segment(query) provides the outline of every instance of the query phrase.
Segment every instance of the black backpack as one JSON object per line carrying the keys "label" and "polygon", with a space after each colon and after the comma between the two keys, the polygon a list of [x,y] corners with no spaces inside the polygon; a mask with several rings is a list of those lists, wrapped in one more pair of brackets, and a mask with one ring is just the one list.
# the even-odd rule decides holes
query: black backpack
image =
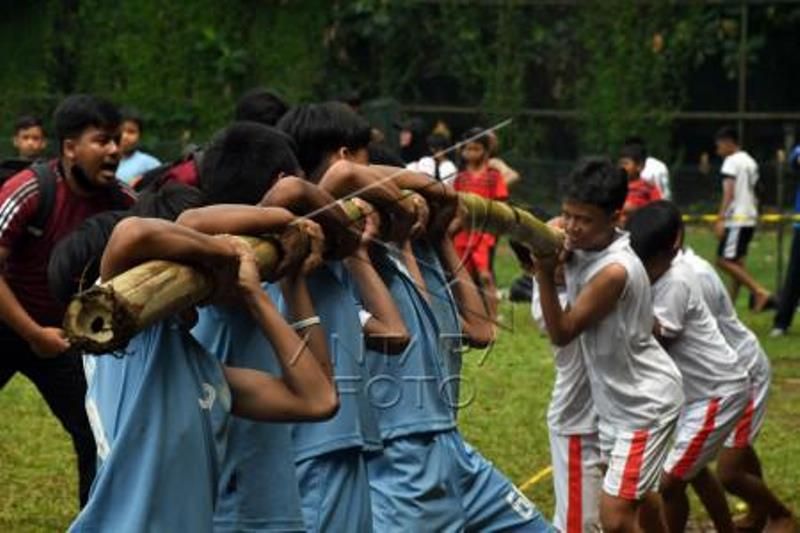
{"label": "black backpack", "polygon": [[[33,172],[36,179],[39,193],[39,201],[36,212],[26,227],[26,231],[30,236],[39,237],[43,235],[46,224],[54,207],[57,187],[57,176],[49,161],[40,160],[32,163],[25,160],[8,160],[0,163],[0,185],[16,174],[27,168]],[[119,183],[110,190],[112,203],[110,210],[120,209],[124,210],[129,208],[129,195],[126,195]]]}

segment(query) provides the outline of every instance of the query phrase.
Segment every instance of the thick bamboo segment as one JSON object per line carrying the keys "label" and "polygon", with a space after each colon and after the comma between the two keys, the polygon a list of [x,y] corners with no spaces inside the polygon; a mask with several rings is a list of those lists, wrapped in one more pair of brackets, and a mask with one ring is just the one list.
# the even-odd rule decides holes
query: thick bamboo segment
{"label": "thick bamboo segment", "polygon": [[503,234],[530,247],[533,251],[540,255],[545,255],[556,252],[561,245],[563,238],[562,234],[528,212],[502,202],[492,201],[471,193],[459,193],[459,201],[468,215],[464,221],[465,226],[474,231],[483,231],[495,234]]}
{"label": "thick bamboo segment", "polygon": [[[64,328],[74,349],[91,353],[105,353],[123,348],[136,333],[157,322],[182,311],[209,298],[213,290],[212,282],[207,276],[188,266],[170,261],[154,260],[142,264],[100,285],[95,286],[75,297],[70,304],[65,315]],[[270,240],[248,237],[240,237],[252,247],[263,278],[268,277],[277,265],[280,255],[278,247]]]}
{"label": "thick bamboo segment", "polygon": [[[208,299],[213,291],[212,281],[200,272],[188,266],[168,261],[157,260],[142,264],[78,295],[72,300],[65,315],[64,328],[74,349],[92,353],[107,353],[124,347],[135,334],[151,325]],[[459,193],[459,200],[468,215],[465,223],[470,229],[500,234],[506,234],[530,247],[539,254],[554,252],[560,244],[561,236],[531,214],[501,202],[492,201],[473,194]],[[281,253],[271,240],[248,237],[240,237],[253,247],[263,278],[274,272]],[[364,216],[354,202],[343,202],[343,207],[350,218],[354,220]]]}

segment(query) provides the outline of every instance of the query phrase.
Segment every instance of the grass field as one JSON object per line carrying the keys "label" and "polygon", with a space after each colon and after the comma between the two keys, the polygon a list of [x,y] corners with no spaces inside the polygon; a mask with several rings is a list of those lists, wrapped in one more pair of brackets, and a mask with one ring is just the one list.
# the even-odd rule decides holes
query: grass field
{"label": "grass field", "polygon": [[[521,486],[549,465],[548,443],[545,416],[553,374],[548,342],[531,323],[527,305],[503,303],[502,310],[504,328],[495,347],[487,353],[472,352],[466,356],[461,399],[472,398],[470,404],[461,410],[459,423],[469,441]],[[0,395],[0,531],[19,532],[65,530],[76,511],[74,459],[69,441],[31,385],[23,378],[16,376]],[[777,339],[766,338],[771,325],[771,313],[755,315],[745,310],[745,299],[743,294],[738,304],[743,318],[759,335],[771,359],[774,371],[773,389],[766,424],[757,445],[769,484],[795,510],[800,510],[800,355],[799,334]],[[761,232],[752,244],[749,265],[761,281],[771,288],[775,283],[775,247],[773,234]],[[540,474],[538,483],[528,483],[525,492],[549,517],[553,504],[550,476]],[[507,287],[517,271],[508,250],[504,247],[498,251],[498,276],[501,286]],[[713,257],[714,239],[706,230],[691,230],[688,241],[704,257]],[[695,500],[692,511],[694,517],[702,520],[703,515]]]}

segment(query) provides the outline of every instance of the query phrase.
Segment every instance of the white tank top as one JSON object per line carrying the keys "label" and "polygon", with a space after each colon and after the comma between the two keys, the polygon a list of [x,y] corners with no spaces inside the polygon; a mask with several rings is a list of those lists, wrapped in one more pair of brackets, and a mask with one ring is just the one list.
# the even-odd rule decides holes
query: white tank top
{"label": "white tank top", "polygon": [[[564,435],[589,434],[598,432],[598,421],[591,394],[591,390],[584,360],[580,353],[579,341],[576,339],[564,347],[553,347],[556,376],[547,415],[548,427],[554,432]],[[538,286],[533,280],[531,313],[542,331],[546,331],[541,308]],[[559,297],[562,307],[566,306],[567,295],[565,290],[559,290]]]}
{"label": "white tank top", "polygon": [[627,272],[625,287],[617,303],[607,316],[584,331],[578,338],[589,378],[596,409],[601,419],[616,429],[634,430],[661,425],[677,415],[683,403],[682,380],[676,365],[652,335],[653,313],[650,283],[643,265],[630,247],[628,233],[620,231],[614,241],[602,251],[575,251],[566,268],[568,299],[573,305],[581,290],[604,268],[613,264],[621,265]]}
{"label": "white tank top", "polygon": [[727,291],[722,281],[716,271],[710,263],[687,248],[680,256],[693,271],[699,284],[705,302],[708,307],[728,345],[732,347],[747,370],[752,380],[758,377],[769,375],[771,371],[768,359],[756,335],[742,323],[738,316]]}

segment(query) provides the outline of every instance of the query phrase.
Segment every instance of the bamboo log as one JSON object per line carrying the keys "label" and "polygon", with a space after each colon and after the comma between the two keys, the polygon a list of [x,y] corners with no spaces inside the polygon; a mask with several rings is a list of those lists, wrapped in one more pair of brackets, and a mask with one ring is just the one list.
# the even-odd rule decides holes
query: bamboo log
{"label": "bamboo log", "polygon": [[[64,320],[64,329],[74,349],[90,353],[106,353],[123,348],[134,335],[153,324],[208,299],[213,291],[212,280],[200,272],[188,266],[169,261],[153,260],[142,264],[78,295],[70,302]],[[528,212],[501,202],[492,201],[473,194],[459,193],[459,200],[467,215],[466,226],[471,229],[509,235],[542,254],[556,251],[562,237]],[[273,271],[281,254],[273,241],[251,237],[241,237],[253,248],[263,277],[268,277]],[[349,217],[354,220],[363,216],[359,208],[352,202],[344,202],[343,206]]]}
{"label": "bamboo log", "polygon": [[483,231],[499,235],[505,235],[528,246],[537,254],[544,255],[555,253],[561,246],[563,239],[562,234],[549,226],[525,210],[515,207],[503,202],[491,201],[472,193],[459,193],[459,200],[467,214],[464,222],[466,227],[474,231]]}
{"label": "bamboo log", "polygon": [[[184,264],[161,260],[152,260],[137,266],[100,285],[95,286],[73,298],[67,309],[64,320],[64,327],[72,347],[77,350],[92,353],[105,353],[123,348],[132,337],[150,325],[180,312],[209,298],[213,292],[212,280],[206,275]],[[250,245],[254,252],[262,277],[268,277],[274,270],[280,257],[280,250],[274,241],[252,237],[239,237]]]}

